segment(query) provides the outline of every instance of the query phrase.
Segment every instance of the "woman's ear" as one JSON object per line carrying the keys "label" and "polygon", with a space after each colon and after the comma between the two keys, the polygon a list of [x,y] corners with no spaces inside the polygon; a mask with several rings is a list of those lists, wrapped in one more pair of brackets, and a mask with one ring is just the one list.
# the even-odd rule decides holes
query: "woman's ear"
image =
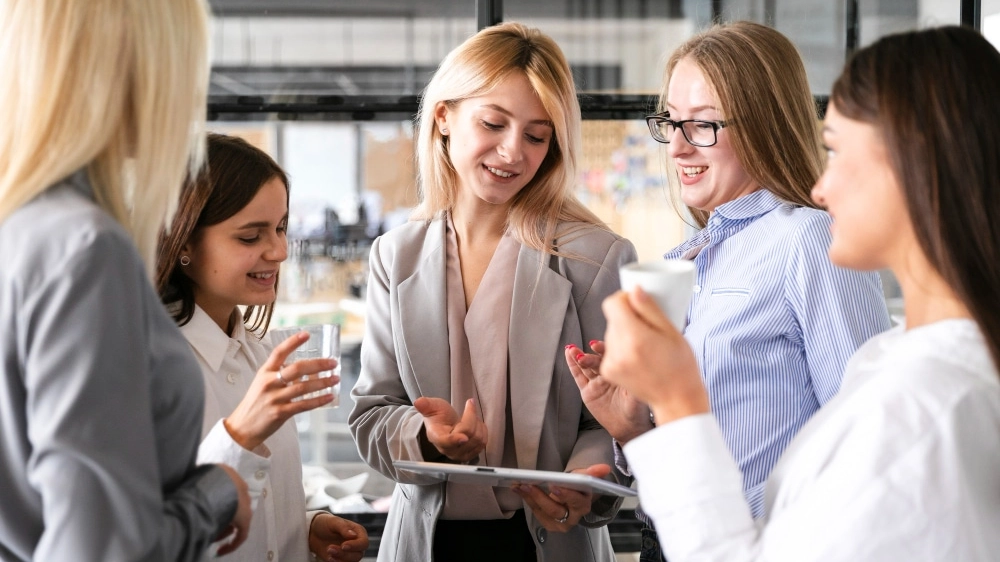
{"label": "woman's ear", "polygon": [[444,136],[448,136],[450,132],[448,122],[449,117],[451,113],[446,103],[444,102],[439,102],[435,105],[434,116],[436,125],[440,133]]}

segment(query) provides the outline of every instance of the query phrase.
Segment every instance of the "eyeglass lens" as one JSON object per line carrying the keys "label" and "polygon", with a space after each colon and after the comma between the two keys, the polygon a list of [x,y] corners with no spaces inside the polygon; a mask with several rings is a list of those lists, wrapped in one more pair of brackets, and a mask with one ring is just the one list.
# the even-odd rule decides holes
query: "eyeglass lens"
{"label": "eyeglass lens", "polygon": [[[702,121],[685,121],[680,123],[682,129],[682,133],[688,142],[697,146],[709,146],[715,144],[716,140],[716,130],[712,122]],[[674,124],[669,121],[658,121],[653,124],[664,141],[669,142],[674,130]]]}

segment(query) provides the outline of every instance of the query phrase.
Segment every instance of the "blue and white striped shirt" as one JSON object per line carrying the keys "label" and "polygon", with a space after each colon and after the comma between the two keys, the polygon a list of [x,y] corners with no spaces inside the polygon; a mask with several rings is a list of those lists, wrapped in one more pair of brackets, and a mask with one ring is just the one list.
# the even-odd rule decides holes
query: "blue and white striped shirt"
{"label": "blue and white striped shirt", "polygon": [[790,205],[763,189],[716,207],[705,228],[663,257],[669,259],[694,257],[698,276],[684,334],[700,364],[714,416],[743,475],[745,494],[755,518],[762,515],[765,480],[790,440],[822,405],[837,393],[848,357],[867,339],[889,328],[890,322],[877,273],[847,270],[834,266],[828,258],[831,219],[825,211]]}

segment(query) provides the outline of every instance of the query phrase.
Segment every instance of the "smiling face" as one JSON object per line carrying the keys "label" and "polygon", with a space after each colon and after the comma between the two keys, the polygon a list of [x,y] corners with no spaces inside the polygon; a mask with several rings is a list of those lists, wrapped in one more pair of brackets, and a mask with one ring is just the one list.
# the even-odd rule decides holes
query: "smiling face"
{"label": "smiling face", "polygon": [[[731,130],[722,127],[717,133],[717,143],[710,147],[696,147],[688,143],[679,129],[673,131],[667,150],[674,161],[681,183],[681,199],[687,206],[708,212],[712,211],[718,206],[754,191],[760,188],[744,170],[737,157],[730,140]],[[720,111],[717,97],[698,66],[690,59],[684,58],[677,63],[671,74],[666,97],[666,108],[674,121],[694,119],[710,121],[723,121],[726,117]]]}
{"label": "smiling face", "polygon": [[435,118],[438,128],[449,137],[448,145],[449,157],[458,177],[457,206],[485,205],[508,206],[512,200],[534,177],[548,152],[554,132],[550,118],[524,74],[514,71],[489,93],[481,96],[465,99],[451,106],[441,103],[436,107]]}
{"label": "smiling face", "polygon": [[839,266],[862,270],[889,268],[899,265],[907,258],[908,250],[916,247],[916,239],[906,206],[904,196],[891,166],[885,144],[873,125],[843,117],[831,102],[826,114],[823,130],[823,141],[828,151],[827,168],[813,189],[812,195],[815,202],[826,209],[835,221],[831,227],[832,241],[829,251],[830,261]]}
{"label": "smiling face", "polygon": [[183,253],[191,258],[191,264],[182,268],[193,283],[195,302],[226,331],[230,315],[237,305],[268,305],[276,299],[275,286],[280,263],[287,258],[286,226],[287,222],[287,190],[280,178],[273,178],[265,183],[251,201],[245,207],[229,218],[217,224],[205,227],[196,232],[184,247]]}

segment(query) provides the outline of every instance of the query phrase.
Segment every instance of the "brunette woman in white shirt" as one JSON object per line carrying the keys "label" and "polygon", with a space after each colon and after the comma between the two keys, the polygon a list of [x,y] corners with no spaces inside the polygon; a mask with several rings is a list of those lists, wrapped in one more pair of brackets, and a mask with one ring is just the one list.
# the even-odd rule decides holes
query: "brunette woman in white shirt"
{"label": "brunette woman in white shirt", "polygon": [[693,560],[835,561],[840,560],[995,560],[1000,547],[1000,389],[997,366],[1000,356],[1000,235],[994,218],[1000,215],[1000,86],[1000,53],[970,28],[946,27],[886,37],[856,54],[834,85],[822,135],[830,160],[812,195],[834,218],[829,256],[836,265],[865,270],[890,268],[899,280],[905,297],[906,324],[868,341],[847,365],[840,393],[820,410],[790,444],[767,484],[765,517],[756,525],[741,494],[740,475],[724,445],[690,347],[643,292],[617,293],[604,302],[608,325],[602,374],[650,404],[659,427],[625,445],[625,454],[638,479],[641,500],[655,523],[670,562]]}
{"label": "brunette woman in white shirt", "polygon": [[[160,294],[193,349],[201,366],[206,389],[206,404],[199,460],[231,463],[247,481],[255,504],[255,516],[245,545],[226,559],[241,560],[307,560],[310,550],[322,560],[357,562],[369,544],[362,526],[324,512],[306,512],[299,447],[294,423],[286,423],[293,415],[324,405],[334,398],[330,394],[296,400],[304,395],[334,385],[338,377],[298,379],[302,376],[333,368],[337,362],[331,359],[302,360],[283,366],[288,355],[308,336],[302,332],[273,348],[261,341],[271,317],[276,296],[279,265],[288,256],[285,234],[288,210],[288,181],[283,171],[267,154],[239,138],[209,134],[207,170],[184,187],[172,227],[161,240],[157,277]],[[244,314],[236,307],[246,306]]]}

